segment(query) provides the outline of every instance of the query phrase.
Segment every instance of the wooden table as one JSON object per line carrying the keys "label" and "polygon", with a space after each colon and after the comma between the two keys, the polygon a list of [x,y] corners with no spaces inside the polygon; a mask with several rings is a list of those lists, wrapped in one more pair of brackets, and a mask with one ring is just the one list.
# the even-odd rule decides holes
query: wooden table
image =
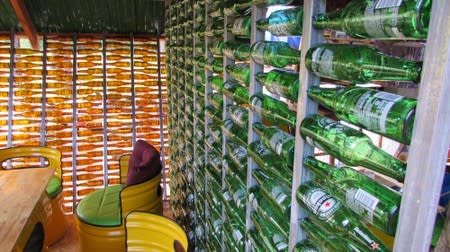
{"label": "wooden table", "polygon": [[0,251],[9,251],[13,250],[29,218],[40,199],[51,177],[54,173],[54,169],[42,168],[30,168],[28,169],[0,170]]}

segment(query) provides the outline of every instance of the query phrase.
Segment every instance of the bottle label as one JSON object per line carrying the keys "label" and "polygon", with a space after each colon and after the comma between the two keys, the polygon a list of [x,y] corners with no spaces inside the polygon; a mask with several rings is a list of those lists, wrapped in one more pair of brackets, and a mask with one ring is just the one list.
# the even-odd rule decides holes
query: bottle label
{"label": "bottle label", "polygon": [[274,234],[272,238],[273,241],[278,251],[282,251],[287,249],[288,248],[288,244],[286,242],[284,237],[278,234]]}
{"label": "bottle label", "polygon": [[240,33],[241,30],[243,26],[243,24],[245,20],[245,18],[238,18],[234,21],[233,26],[233,33]]}
{"label": "bottle label", "polygon": [[283,203],[287,197],[287,196],[283,191],[283,187],[281,186],[276,186],[272,188],[271,193],[272,196],[275,201],[280,205],[281,205],[282,201]]}
{"label": "bottle label", "polygon": [[236,85],[229,81],[225,82],[223,85],[224,89],[229,90],[231,89]]}
{"label": "bottle label", "polygon": [[237,108],[233,110],[231,114],[231,119],[237,124],[242,127],[246,126],[245,123],[247,123],[243,120],[246,113],[247,112],[246,109],[242,108]]}
{"label": "bottle label", "polygon": [[261,114],[261,110],[262,102],[261,98],[257,96],[254,96],[251,100],[250,102],[252,107],[256,113]]}
{"label": "bottle label", "polygon": [[366,191],[358,188],[352,188],[346,191],[346,203],[348,207],[358,214],[365,217],[368,222],[373,223],[373,218],[374,212],[379,202],[379,199]]}
{"label": "bottle label", "polygon": [[403,99],[403,97],[399,95],[394,94],[385,92],[378,92],[374,95],[372,91],[366,91],[358,100],[354,109],[354,115],[363,126],[367,127],[367,129],[381,132],[382,133],[386,133],[386,124],[388,117],[388,115],[394,105],[399,101]]}
{"label": "bottle label", "polygon": [[242,160],[246,158],[247,156],[247,151],[244,147],[240,146],[239,146],[233,150],[231,156],[232,154],[232,157],[236,160]]}
{"label": "bottle label", "polygon": [[338,79],[338,78],[334,72],[333,65],[334,55],[333,51],[323,47],[318,47],[313,51],[312,56],[312,61],[311,65],[312,69],[316,74],[320,76],[324,76],[336,79]]}
{"label": "bottle label", "polygon": [[306,193],[304,202],[320,220],[326,221],[330,219],[334,214],[341,206],[341,205],[336,199],[326,192],[319,188],[313,188],[306,192]]}
{"label": "bottle label", "polygon": [[237,190],[233,195],[233,199],[237,206],[239,208],[243,207],[245,205],[243,201],[245,200],[245,191],[241,189]]}
{"label": "bottle label", "polygon": [[255,62],[259,64],[263,64],[265,63],[264,60],[265,44],[262,42],[256,42],[258,43],[254,46],[253,51],[251,54],[251,56],[254,60]]}
{"label": "bottle label", "polygon": [[370,37],[379,38],[393,37],[396,38],[406,38],[399,30],[397,26],[399,22],[398,21],[398,15],[400,7],[402,0],[379,0],[377,1],[370,1],[367,5],[364,14],[364,27],[367,33]]}
{"label": "bottle label", "polygon": [[272,34],[277,35],[285,35],[290,34],[288,27],[288,24],[284,23],[274,23],[270,24],[268,29]]}
{"label": "bottle label", "polygon": [[232,233],[232,235],[234,239],[234,240],[238,242],[239,241],[244,237],[240,231],[235,229],[234,229]]}
{"label": "bottle label", "polygon": [[270,150],[262,143],[258,143],[255,147],[255,151],[256,151],[259,157],[264,158],[264,156],[270,155]]}
{"label": "bottle label", "polygon": [[379,244],[377,242],[370,238],[368,234],[367,234],[363,231],[357,226],[352,230],[358,235],[358,236],[362,238],[362,240],[366,242],[372,249],[373,250],[378,250],[379,248]]}
{"label": "bottle label", "polygon": [[289,141],[293,139],[293,137],[289,134],[285,132],[281,131],[277,131],[270,139],[269,144],[272,149],[273,150],[279,155],[281,155],[283,145],[287,143]]}

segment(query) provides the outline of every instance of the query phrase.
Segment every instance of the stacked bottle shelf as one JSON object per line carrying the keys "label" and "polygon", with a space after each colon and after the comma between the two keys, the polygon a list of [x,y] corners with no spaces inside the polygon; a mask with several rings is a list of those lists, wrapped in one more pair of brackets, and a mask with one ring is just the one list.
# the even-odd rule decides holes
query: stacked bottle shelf
{"label": "stacked bottle shelf", "polygon": [[[363,167],[403,184],[406,173],[406,163],[392,156],[374,145],[369,137],[356,128],[367,130],[406,145],[411,143],[417,100],[356,85],[376,81],[380,83],[387,80],[419,83],[421,77],[422,63],[383,54],[371,45],[323,44],[322,29],[340,30],[357,39],[426,39],[431,1],[352,1],[341,11],[325,15],[325,1],[306,0],[304,6],[296,6],[276,11],[266,18],[267,7],[272,5],[291,4],[291,0],[182,1],[170,4],[166,27],[168,42],[168,74],[170,98],[170,120],[172,179],[172,206],[177,220],[185,224],[194,251],[389,251],[393,249],[393,237],[398,229],[399,212],[402,193],[360,173],[353,167]],[[301,51],[285,42],[264,40],[265,31],[275,36],[303,36]],[[314,149],[322,151],[350,167],[337,168],[314,158]],[[321,77],[345,86],[333,89],[321,87]],[[327,114],[334,113],[332,119],[317,113],[319,104],[327,110]],[[396,19],[399,12],[418,18]],[[398,20],[396,24],[382,22],[387,18]],[[356,9],[357,3],[364,6]]]}

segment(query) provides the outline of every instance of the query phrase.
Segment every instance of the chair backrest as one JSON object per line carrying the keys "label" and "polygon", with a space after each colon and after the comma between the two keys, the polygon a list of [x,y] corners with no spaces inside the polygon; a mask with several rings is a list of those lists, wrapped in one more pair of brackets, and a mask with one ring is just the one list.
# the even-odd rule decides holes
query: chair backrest
{"label": "chair backrest", "polygon": [[4,169],[3,167],[3,163],[8,160],[16,158],[37,157],[42,157],[48,160],[48,165],[44,168],[51,168],[55,169],[55,175],[61,178],[61,153],[58,149],[54,148],[47,147],[33,146],[18,146],[20,147],[15,147],[0,149],[0,169]]}
{"label": "chair backrest", "polygon": [[125,184],[127,178],[128,172],[128,166],[131,155],[129,154],[124,154],[119,157],[120,178],[120,182],[121,184]]}
{"label": "chair backrest", "polygon": [[139,212],[131,212],[126,219],[126,243],[128,252],[158,251],[159,252],[171,252],[175,251],[174,245],[176,240],[181,244],[185,251],[188,251],[188,240],[185,231],[175,222],[167,218],[154,214]]}
{"label": "chair backrest", "polygon": [[142,211],[156,213],[162,213],[162,199],[159,187],[160,187],[161,179],[162,175],[158,174],[157,176],[143,183],[138,184],[124,187],[120,193],[121,209],[121,215],[124,219],[130,212],[135,211]]}

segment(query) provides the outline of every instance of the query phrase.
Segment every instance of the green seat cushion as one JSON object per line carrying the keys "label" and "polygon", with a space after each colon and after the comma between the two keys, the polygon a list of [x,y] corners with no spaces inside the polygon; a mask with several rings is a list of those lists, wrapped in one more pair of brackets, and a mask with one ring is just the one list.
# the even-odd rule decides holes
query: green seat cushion
{"label": "green seat cushion", "polygon": [[91,193],[79,202],[76,211],[78,218],[82,221],[88,224],[99,226],[119,226],[121,222],[120,195],[123,185],[115,185],[113,186],[109,186]]}
{"label": "green seat cushion", "polygon": [[47,193],[51,199],[52,199],[58,195],[62,190],[62,182],[60,178],[54,175],[55,176],[52,176],[48,184],[46,189]]}

